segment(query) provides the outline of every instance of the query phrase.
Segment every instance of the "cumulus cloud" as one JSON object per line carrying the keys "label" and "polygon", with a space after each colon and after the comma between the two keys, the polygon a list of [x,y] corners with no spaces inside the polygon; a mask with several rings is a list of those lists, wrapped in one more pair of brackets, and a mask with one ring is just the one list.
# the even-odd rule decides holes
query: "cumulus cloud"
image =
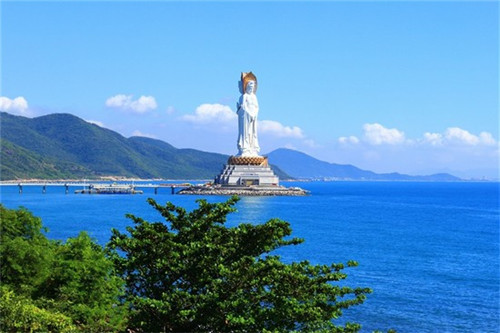
{"label": "cumulus cloud", "polygon": [[443,144],[443,135],[438,133],[434,133],[426,132],[424,135],[423,141],[428,143],[432,145],[433,146],[439,146]]}
{"label": "cumulus cloud", "polygon": [[444,172],[455,174],[470,177],[485,177],[495,179],[498,175],[498,159],[500,152],[500,142],[489,132],[473,133],[458,127],[450,127],[438,132],[425,132],[420,136],[409,138],[401,131],[397,129],[388,129],[378,123],[363,125],[364,135],[360,140],[355,136],[344,136],[337,139],[337,144],[333,149],[342,148],[336,156],[345,159],[341,162],[351,164],[377,172],[390,172],[395,171],[413,174],[422,174]]}
{"label": "cumulus cloud", "polygon": [[482,132],[478,135],[475,135],[466,130],[456,127],[452,127],[447,129],[443,134],[439,133],[433,133],[425,132],[422,142],[430,144],[434,146],[438,146],[447,145],[451,144],[456,145],[475,146],[480,145],[493,145],[497,144],[491,133],[487,132]]}
{"label": "cumulus cloud", "polygon": [[488,145],[496,145],[497,143],[495,139],[493,137],[491,133],[487,132],[481,132],[479,136],[479,139],[481,143]]}
{"label": "cumulus cloud", "polygon": [[[399,144],[423,146],[424,145],[429,145],[437,147],[442,147],[451,145],[458,146],[476,146],[480,145],[489,146],[494,146],[500,143],[488,132],[482,132],[478,135],[473,134],[466,130],[456,127],[447,128],[443,133],[439,133],[425,132],[421,138],[417,139],[410,139],[406,138],[404,132],[394,128],[390,129],[386,128],[382,125],[377,123],[363,125],[364,135],[363,142],[372,145],[376,145],[389,144],[394,145]],[[362,142],[355,136],[342,136],[337,139],[340,144],[357,144]]]}
{"label": "cumulus cloud", "polygon": [[[220,104],[202,104],[196,108],[195,113],[184,115],[179,118],[184,121],[196,124],[212,124],[227,125],[234,124],[234,128],[237,129],[237,125],[236,123],[238,116],[229,106]],[[305,137],[302,130],[296,126],[286,126],[277,121],[269,120],[258,121],[258,130],[259,134],[268,134],[275,137],[286,138],[295,138],[302,139]]]}
{"label": "cumulus cloud", "polygon": [[277,137],[288,137],[301,139],[304,138],[304,134],[300,128],[296,126],[291,127],[282,125],[280,122],[269,120],[263,120],[259,122],[259,131],[262,133],[267,133],[273,135]]}
{"label": "cumulus cloud", "polygon": [[190,122],[198,124],[219,123],[228,123],[236,120],[237,116],[235,112],[233,112],[229,106],[220,104],[202,104],[196,108],[194,114],[188,114],[181,117],[181,119]]}
{"label": "cumulus cloud", "polygon": [[364,130],[364,136],[367,142],[374,145],[389,144],[393,144],[391,145],[402,143],[405,141],[405,133],[394,128],[390,129],[386,128],[380,124],[376,123],[372,124],[364,124],[363,128]]}
{"label": "cumulus cloud", "polygon": [[119,109],[124,111],[128,111],[141,114],[157,108],[157,104],[155,98],[152,96],[140,96],[137,100],[133,100],[133,95],[126,95],[120,94],[111,97],[106,100],[105,104],[107,107]]}
{"label": "cumulus cloud", "polygon": [[351,136],[347,137],[340,137],[338,138],[338,142],[342,144],[357,144],[361,141],[355,136]]}
{"label": "cumulus cloud", "polygon": [[3,111],[18,115],[26,116],[30,115],[30,113],[28,107],[28,103],[24,97],[20,96],[13,99],[7,98],[9,97],[2,97],[4,96],[0,97],[0,111]]}
{"label": "cumulus cloud", "polygon": [[448,128],[445,133],[445,137],[449,142],[453,142],[462,143],[470,145],[477,145],[480,141],[478,137],[474,135],[467,131],[457,127],[452,127],[454,128]]}
{"label": "cumulus cloud", "polygon": [[366,144],[373,145],[392,144],[390,145],[402,144],[406,146],[426,146],[441,147],[452,146],[456,147],[461,146],[495,146],[500,144],[490,132],[482,132],[478,135],[473,134],[466,130],[456,127],[447,128],[444,132],[440,133],[425,132],[421,138],[414,139],[406,138],[405,133],[395,128],[391,129],[386,128],[382,125],[377,123],[367,124],[363,126],[364,132],[363,141],[355,136],[342,136],[337,139],[338,143],[344,145]]}

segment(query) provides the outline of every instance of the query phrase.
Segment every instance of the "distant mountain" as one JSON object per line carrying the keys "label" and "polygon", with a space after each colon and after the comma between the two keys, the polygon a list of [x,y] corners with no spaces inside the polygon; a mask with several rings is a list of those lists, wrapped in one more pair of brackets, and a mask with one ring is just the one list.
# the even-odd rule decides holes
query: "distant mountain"
{"label": "distant mountain", "polygon": [[289,149],[281,148],[268,153],[269,161],[276,165],[285,172],[291,176],[296,178],[315,179],[322,179],[326,178],[330,179],[347,180],[384,180],[401,181],[405,180],[438,181],[456,181],[461,179],[452,175],[444,173],[425,176],[413,176],[397,173],[378,174],[371,171],[363,170],[351,165],[343,165],[321,161],[301,152]]}

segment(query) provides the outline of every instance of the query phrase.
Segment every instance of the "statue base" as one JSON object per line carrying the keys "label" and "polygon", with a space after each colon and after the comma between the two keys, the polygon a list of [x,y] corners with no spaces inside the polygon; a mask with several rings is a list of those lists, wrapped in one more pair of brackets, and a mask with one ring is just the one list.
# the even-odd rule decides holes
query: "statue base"
{"label": "statue base", "polygon": [[253,157],[231,156],[221,172],[215,179],[215,184],[226,186],[240,186],[247,187],[254,186],[275,187],[279,186],[279,178],[274,173],[268,164],[268,161],[267,157],[263,157],[257,156]]}
{"label": "statue base", "polygon": [[268,167],[268,159],[267,157],[257,156],[245,157],[247,156],[231,156],[228,160],[228,164],[231,165],[255,165]]}

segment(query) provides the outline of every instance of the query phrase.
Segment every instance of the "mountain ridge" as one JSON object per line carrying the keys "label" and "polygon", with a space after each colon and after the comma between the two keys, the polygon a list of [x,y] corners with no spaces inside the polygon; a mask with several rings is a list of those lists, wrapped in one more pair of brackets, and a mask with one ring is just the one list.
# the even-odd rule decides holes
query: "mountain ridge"
{"label": "mountain ridge", "polygon": [[[116,176],[146,178],[191,179],[212,179],[227,160],[227,155],[197,151],[178,149],[162,141],[148,138],[138,137],[125,138],[118,133],[87,122],[71,114],[52,114],[35,118],[28,118],[1,113],[2,140],[2,179],[13,178],[30,178],[34,174],[41,174],[32,170],[23,170],[22,165],[13,162],[22,155],[24,160],[42,160],[49,166],[44,178],[59,178],[62,173],[67,176],[82,177]],[[71,172],[67,170],[55,172],[69,163],[82,172]]]}
{"label": "mountain ridge", "polygon": [[296,178],[303,179],[317,179],[340,180],[381,180],[404,181],[458,181],[462,179],[446,173],[441,173],[430,175],[422,175],[416,176],[403,174],[395,172],[391,173],[374,173],[376,172],[361,169],[349,164],[339,164],[322,161],[315,158],[302,152],[286,148],[279,148],[269,153],[268,157],[285,172]]}

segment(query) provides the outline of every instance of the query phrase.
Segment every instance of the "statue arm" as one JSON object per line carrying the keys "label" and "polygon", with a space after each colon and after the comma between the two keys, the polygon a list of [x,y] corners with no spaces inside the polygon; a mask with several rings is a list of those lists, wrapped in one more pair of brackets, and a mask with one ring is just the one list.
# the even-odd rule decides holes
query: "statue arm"
{"label": "statue arm", "polygon": [[238,113],[240,109],[243,109],[243,105],[244,99],[243,101],[243,96],[244,95],[240,96],[239,100],[236,104],[236,109]]}

